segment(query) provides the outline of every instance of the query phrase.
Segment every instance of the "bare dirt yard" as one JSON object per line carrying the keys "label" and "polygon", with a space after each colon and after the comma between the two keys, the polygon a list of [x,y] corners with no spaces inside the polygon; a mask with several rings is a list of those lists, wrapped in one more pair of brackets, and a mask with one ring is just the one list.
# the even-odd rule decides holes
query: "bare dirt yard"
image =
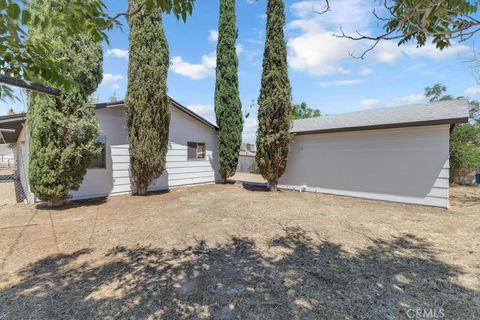
{"label": "bare dirt yard", "polygon": [[23,205],[0,206],[0,319],[88,319],[93,318],[168,319],[413,319],[418,315],[437,315],[444,319],[471,319],[480,317],[480,188],[452,187],[450,210],[292,191],[266,192],[263,188],[230,184],[183,188],[144,197],[116,196],[106,200],[72,204],[58,211]]}

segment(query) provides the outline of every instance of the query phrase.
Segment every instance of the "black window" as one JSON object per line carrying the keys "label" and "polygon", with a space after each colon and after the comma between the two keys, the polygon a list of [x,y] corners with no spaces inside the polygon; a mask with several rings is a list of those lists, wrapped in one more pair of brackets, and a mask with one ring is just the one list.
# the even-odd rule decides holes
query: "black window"
{"label": "black window", "polygon": [[100,155],[92,161],[89,167],[90,168],[106,168],[106,136],[99,136],[97,139],[97,140],[101,145],[102,147]]}
{"label": "black window", "polygon": [[206,148],[205,143],[195,142],[187,142],[187,159],[190,160],[201,160],[206,158]]}

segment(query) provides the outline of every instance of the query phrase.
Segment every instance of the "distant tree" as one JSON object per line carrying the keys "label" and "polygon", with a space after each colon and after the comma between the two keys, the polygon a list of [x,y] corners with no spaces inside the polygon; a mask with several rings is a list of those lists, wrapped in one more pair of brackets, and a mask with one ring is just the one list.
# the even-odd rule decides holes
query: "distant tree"
{"label": "distant tree", "polygon": [[293,111],[292,109],[293,115],[293,119],[302,119],[315,117],[319,117],[322,115],[321,114],[320,110],[316,109],[309,108],[306,102],[302,102],[302,103],[293,105]]}
{"label": "distant tree", "polygon": [[110,95],[109,102],[117,102],[118,100],[116,94],[116,93],[115,91],[112,95],[111,97]]}
{"label": "distant tree", "polygon": [[[126,106],[126,115],[130,149],[130,169],[133,182],[139,195],[145,195],[150,184],[164,172],[168,147],[169,126],[170,122],[169,99],[167,92],[167,76],[169,64],[169,50],[162,23],[161,11],[157,9],[148,12],[142,9],[140,13],[130,18],[128,85],[125,102]],[[133,10],[142,4],[142,0],[129,0],[129,10]]]}
{"label": "distant tree", "polygon": [[480,124],[480,102],[477,100],[469,100],[469,105],[470,119]]}
{"label": "distant tree", "polygon": [[[100,42],[94,39],[90,35],[81,33],[67,37],[62,36],[65,31],[58,26],[50,25],[49,29],[30,27],[31,42],[42,41],[46,37],[53,45],[53,54],[75,67],[68,76],[78,84],[75,90],[65,90],[59,98],[37,93],[30,93],[27,118],[30,130],[29,165],[29,180],[32,191],[42,200],[46,201],[49,205],[54,206],[63,204],[71,190],[75,190],[79,188],[88,167],[91,162],[101,151],[97,138],[99,130],[92,103],[88,103],[88,96],[95,91],[102,79],[103,52]],[[64,0],[52,0],[48,2],[41,0],[32,0],[29,5],[29,9],[32,14],[32,19],[54,15],[56,10],[66,5],[68,1]]]}
{"label": "distant tree", "polygon": [[268,0],[267,9],[267,26],[260,94],[258,101],[259,108],[258,113],[257,147],[256,160],[260,173],[267,181],[271,190],[277,190],[278,179],[282,176],[286,169],[289,146],[291,139],[290,131],[292,116],[291,89],[288,72],[286,44],[284,36],[285,17],[283,0]]}
{"label": "distant tree", "polygon": [[220,0],[220,11],[218,37],[216,73],[215,102],[216,121],[219,128],[219,151],[220,175],[223,183],[228,178],[234,175],[237,167],[240,147],[242,139],[243,122],[242,117],[242,108],[239,95],[238,80],[238,61],[235,44],[237,33],[235,9],[235,0]]}
{"label": "distant tree", "polygon": [[7,111],[7,115],[14,115],[17,113],[12,109],[14,108],[9,108],[8,113]]}
{"label": "distant tree", "polygon": [[451,134],[450,143],[450,155],[451,181],[455,181],[455,177],[459,172],[462,169],[473,170],[480,168],[480,126],[479,122],[474,124],[457,124]]}
{"label": "distant tree", "polygon": [[[461,170],[473,170],[480,167],[480,124],[479,120],[480,112],[480,103],[476,100],[469,100],[470,123],[462,124],[456,124],[450,135],[450,178],[451,182],[455,181],[457,175],[459,175]],[[430,87],[425,88],[425,96],[429,98],[431,102],[449,100],[453,100],[454,96],[443,94],[448,91],[446,86],[439,83],[437,83]],[[462,98],[461,96],[456,99]]]}
{"label": "distant tree", "polygon": [[444,95],[445,91],[446,92],[447,88],[446,86],[440,83],[435,83],[434,85],[430,87],[426,87],[424,93],[425,97],[429,98],[429,102],[434,102],[438,101],[454,99],[449,95]]}
{"label": "distant tree", "polygon": [[[455,97],[449,94],[445,94],[447,91],[447,87],[441,83],[437,83],[430,87],[425,87],[424,93],[425,97],[430,98],[429,102],[444,101],[456,99],[466,99],[463,97]],[[471,121],[480,122],[480,102],[477,100],[468,100],[469,108],[469,116]]]}

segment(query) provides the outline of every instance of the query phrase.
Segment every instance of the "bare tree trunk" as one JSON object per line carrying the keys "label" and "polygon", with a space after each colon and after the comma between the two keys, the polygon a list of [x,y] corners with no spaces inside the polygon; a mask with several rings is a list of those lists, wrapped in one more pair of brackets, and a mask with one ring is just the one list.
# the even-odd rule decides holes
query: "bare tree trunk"
{"label": "bare tree trunk", "polygon": [[272,182],[270,182],[268,183],[270,191],[278,191],[278,182],[276,181]]}
{"label": "bare tree trunk", "polygon": [[148,186],[146,186],[142,184],[143,185],[138,185],[137,188],[137,195],[141,196],[145,196],[146,195],[148,190]]}
{"label": "bare tree trunk", "polygon": [[51,201],[47,201],[47,207],[54,208],[60,207],[64,205],[65,203],[66,205],[66,200],[49,200]]}

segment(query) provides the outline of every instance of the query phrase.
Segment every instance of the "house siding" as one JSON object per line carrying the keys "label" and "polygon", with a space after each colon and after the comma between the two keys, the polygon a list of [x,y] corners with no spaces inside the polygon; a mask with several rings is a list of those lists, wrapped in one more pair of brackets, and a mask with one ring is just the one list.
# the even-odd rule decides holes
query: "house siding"
{"label": "house siding", "polygon": [[279,181],[280,188],[310,191],[373,199],[444,207],[448,207],[449,169],[449,125],[431,126],[318,134],[296,136],[292,143],[286,171]]}
{"label": "house siding", "polygon": [[[169,138],[169,149],[167,153],[167,161],[165,173],[153,182],[148,190],[152,191],[194,184],[215,183],[218,179],[218,131],[202,123],[174,107],[170,107],[171,115]],[[79,190],[71,193],[72,199],[79,199],[108,196],[114,194],[128,193],[132,191],[132,186],[129,171],[129,157],[127,132],[125,124],[124,106],[105,109],[96,110],[101,129],[101,135],[107,136],[107,160],[106,169],[89,169]],[[206,146],[206,160],[187,161],[187,145],[188,141],[197,142],[204,142]]]}

